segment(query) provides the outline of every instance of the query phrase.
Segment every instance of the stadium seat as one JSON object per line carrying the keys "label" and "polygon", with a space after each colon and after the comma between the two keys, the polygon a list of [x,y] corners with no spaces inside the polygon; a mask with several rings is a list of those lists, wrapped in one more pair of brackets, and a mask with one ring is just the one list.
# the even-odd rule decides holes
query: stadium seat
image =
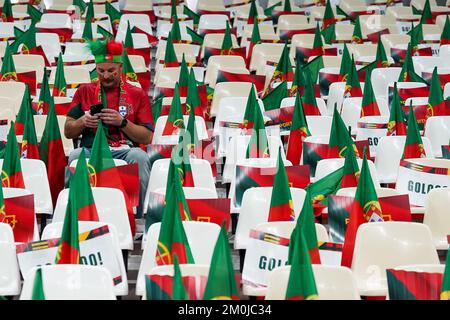
{"label": "stadium seat", "polygon": [[19,267],[17,258],[16,253],[16,248],[14,238],[13,231],[10,225],[5,223],[0,223],[0,259],[2,262],[0,265],[0,295],[5,296],[14,296],[19,294],[21,289],[21,285]]}
{"label": "stadium seat", "polygon": [[442,157],[442,145],[448,145],[450,140],[450,116],[434,116],[428,118],[425,124],[425,128],[424,137],[427,137],[430,141],[432,145],[433,151],[435,157]]}
{"label": "stadium seat", "polygon": [[[168,116],[160,116],[157,120],[155,125],[155,129],[153,137],[152,144],[171,144],[175,145],[178,144],[179,134],[175,135],[163,135],[164,129],[166,125]],[[208,134],[205,122],[203,118],[199,116],[195,116],[195,122],[198,138],[200,140],[208,140]],[[189,116],[187,115],[183,115],[185,128],[187,127]]]}

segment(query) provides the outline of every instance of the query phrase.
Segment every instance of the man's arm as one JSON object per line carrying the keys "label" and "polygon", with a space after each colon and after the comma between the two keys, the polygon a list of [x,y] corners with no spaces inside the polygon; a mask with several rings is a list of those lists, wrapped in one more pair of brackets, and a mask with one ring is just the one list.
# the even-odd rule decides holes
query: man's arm
{"label": "man's arm", "polygon": [[82,133],[85,128],[93,128],[91,129],[97,128],[98,124],[98,119],[99,119],[97,115],[91,116],[89,112],[86,112],[84,115],[77,119],[67,116],[64,128],[64,133],[67,139],[75,139],[79,137]]}

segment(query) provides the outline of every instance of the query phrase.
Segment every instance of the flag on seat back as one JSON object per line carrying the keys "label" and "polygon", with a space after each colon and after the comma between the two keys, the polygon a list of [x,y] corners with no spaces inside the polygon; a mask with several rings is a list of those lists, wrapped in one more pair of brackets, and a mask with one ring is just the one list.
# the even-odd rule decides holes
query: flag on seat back
{"label": "flag on seat back", "polygon": [[223,223],[213,251],[208,277],[204,293],[203,300],[239,300],[239,293],[235,275],[227,232],[225,228],[225,223]]}
{"label": "flag on seat back", "polygon": [[193,68],[189,71],[188,83],[187,85],[186,108],[186,114],[190,114],[191,108],[195,115],[205,117],[206,115],[206,104],[202,102],[199,92],[199,88],[198,88],[196,79],[195,78],[195,74]]}
{"label": "flag on seat back", "polygon": [[376,53],[376,58],[375,56],[376,66],[378,68],[385,67],[389,67],[389,63],[384,46],[382,41],[381,40],[381,36],[379,33],[378,38]]}
{"label": "flag on seat back", "polygon": [[183,280],[177,255],[175,253],[174,255],[174,272],[173,283],[172,300],[189,300],[189,297],[183,282]]}
{"label": "flag on seat back", "polygon": [[312,268],[310,256],[303,229],[298,223],[292,234],[289,244],[289,249],[288,264],[291,265],[288,283],[285,296],[286,300],[315,300],[319,298],[313,271]]}
{"label": "flag on seat back", "polygon": [[295,215],[293,206],[293,202],[289,183],[284,165],[281,154],[283,151],[280,145],[278,156],[276,171],[272,190],[268,221],[295,221]]}
{"label": "flag on seat back", "polygon": [[185,94],[187,92],[189,77],[189,70],[186,62],[185,55],[183,52],[182,56],[182,60],[180,66],[180,71],[178,83],[180,92],[180,95],[182,91]]}
{"label": "flag on seat back", "polygon": [[341,265],[351,268],[354,248],[357,230],[361,224],[368,222],[378,222],[383,221],[381,207],[376,192],[370,172],[365,151],[364,154],[360,178],[356,189],[355,198],[351,210],[349,223],[345,235],[344,245],[343,249]]}
{"label": "flag on seat back", "polygon": [[[120,21],[122,14],[119,9],[118,11],[112,4],[107,1],[106,0],[105,7],[105,13],[109,16],[113,30],[114,34],[118,33],[117,32]],[[82,2],[84,1],[79,1]]]}
{"label": "flag on seat back", "polygon": [[258,14],[256,5],[256,1],[251,0],[250,7],[248,16],[247,21],[247,25],[250,25],[255,23],[255,20],[257,24],[258,16]]}
{"label": "flag on seat back", "polygon": [[445,23],[440,39],[440,46],[450,44],[450,21],[448,15],[447,15]]}
{"label": "flag on seat back", "polygon": [[19,110],[19,111],[16,117],[16,121],[14,124],[15,134],[18,135],[23,135],[25,123],[27,118],[27,114],[30,113],[35,116],[36,112],[32,107],[30,94],[29,90],[29,87],[26,83],[25,85],[25,89],[24,93]]}
{"label": "flag on seat back", "polygon": [[263,93],[263,97],[267,96],[273,87],[275,83],[284,81],[291,82],[293,81],[294,75],[292,67],[290,60],[289,51],[287,44],[285,44],[279,60],[276,66],[275,70],[264,94]]}
{"label": "flag on seat back", "polygon": [[189,209],[181,197],[182,192],[181,182],[177,173],[177,169],[172,159],[170,163],[166,191],[166,204],[164,208],[156,253],[156,264],[159,265],[173,264],[173,257],[176,253],[181,264],[190,263],[195,263],[183,225],[181,220],[190,220]]}
{"label": "flag on seat back", "polygon": [[253,129],[254,125],[255,114],[257,110],[261,110],[260,109],[254,89],[251,87],[248,98],[247,100],[244,114],[243,127],[248,132],[252,132],[247,130]]}
{"label": "flag on seat back", "polygon": [[49,86],[48,77],[46,68],[44,68],[44,70],[41,88],[37,105],[36,110],[37,114],[41,115],[49,113],[48,112],[48,111],[50,104],[51,96]]}
{"label": "flag on seat back", "polygon": [[345,124],[337,110],[337,104],[335,104],[334,112],[333,113],[332,124],[329,142],[329,146],[330,148],[328,154],[329,158],[337,157],[341,158],[345,157],[347,150],[353,150],[356,156],[359,156],[359,153]]}
{"label": "flag on seat back", "polygon": [[11,122],[10,130],[7,136],[7,141],[5,153],[2,170],[2,186],[10,188],[25,188],[20,159],[19,152],[18,144],[16,136],[14,132],[14,124],[15,123]]}
{"label": "flag on seat back", "polygon": [[289,136],[287,152],[286,156],[287,160],[291,161],[293,165],[299,165],[303,149],[303,140],[307,137],[311,135],[308,126],[304,112],[302,102],[300,97],[300,93],[297,91],[292,119]]}
{"label": "flag on seat back", "polygon": [[1,9],[1,18],[3,22],[12,22],[14,21],[11,0],[5,0]]}
{"label": "flag on seat back", "polygon": [[5,51],[2,61],[2,66],[0,72],[0,81],[18,81],[17,74],[11,50],[9,45],[7,41]]}
{"label": "flag on seat back", "polygon": [[61,52],[58,57],[56,72],[54,83],[53,92],[53,96],[66,97],[67,95],[67,85],[64,72],[64,64]]}
{"label": "flag on seat back", "polygon": [[354,60],[352,55],[350,72],[346,80],[345,88],[344,93],[344,98],[355,97],[362,97],[362,92],[359,79]]}
{"label": "flag on seat back", "polygon": [[335,32],[336,25],[337,24],[333,23],[331,24],[330,24],[325,28],[321,31],[321,33],[324,39],[325,43],[330,45],[336,41],[336,30]]}
{"label": "flag on seat back", "polygon": [[359,15],[356,19],[352,36],[352,43],[355,44],[362,44],[364,43],[361,28]]}
{"label": "flag on seat back", "polygon": [[389,300],[439,300],[440,289],[442,282],[443,274],[434,272],[421,272],[409,270],[403,270],[387,269],[386,272],[389,296]]}
{"label": "flag on seat back", "polygon": [[373,89],[371,81],[371,73],[366,73],[366,75],[364,87],[364,91],[362,97],[362,102],[361,106],[360,119],[361,117],[370,116],[377,116],[381,115],[379,108]]}
{"label": "flag on seat back", "polygon": [[35,159],[39,160],[39,150],[36,133],[35,128],[34,117],[31,112],[26,112],[26,119],[22,141],[20,147],[20,155],[22,159]]}
{"label": "flag on seat back", "polygon": [[322,30],[324,30],[328,28],[328,26],[333,25],[337,22],[336,21],[331,5],[331,1],[329,0],[327,0],[325,9],[323,17],[322,28]]}
{"label": "flag on seat back", "polygon": [[398,80],[398,82],[420,82],[424,83],[428,85],[428,83],[414,71],[414,66],[411,54],[411,44],[409,43],[407,48],[406,55],[400,74]]}
{"label": "flag on seat back", "polygon": [[450,256],[447,250],[447,255],[444,273],[441,290],[441,292],[440,296],[441,300],[450,300]]}
{"label": "flag on seat back", "polygon": [[126,188],[121,178],[121,176],[116,166],[108,144],[104,128],[101,121],[99,121],[91,151],[88,167],[89,180],[88,181],[89,185],[88,190],[91,190],[91,187],[101,187],[114,188],[119,190],[123,193],[132,234],[134,235],[136,231],[136,226],[133,208],[130,201]]}
{"label": "flag on seat back", "polygon": [[390,107],[390,115],[388,125],[388,129],[387,134],[388,136],[393,135],[406,135],[406,129],[405,116],[401,107],[400,100],[397,87],[397,82],[394,83],[393,98]]}
{"label": "flag on seat back", "polygon": [[246,158],[269,158],[270,154],[267,134],[265,128],[263,117],[259,105],[255,109],[254,114],[253,127],[252,132],[246,153]]}
{"label": "flag on seat back", "polygon": [[429,0],[426,0],[424,5],[420,21],[421,24],[434,24],[434,20],[432,14],[431,8]]}
{"label": "flag on seat back", "polygon": [[338,81],[347,81],[347,78],[351,70],[352,64],[352,59],[350,55],[350,53],[346,44],[344,42],[344,48],[343,50],[341,62],[339,74]]}
{"label": "flag on seat back", "polygon": [[179,62],[178,62],[173,43],[173,40],[171,32],[169,32],[168,37],[166,42],[166,46],[164,60],[164,67],[176,67],[180,66]]}
{"label": "flag on seat back", "polygon": [[433,71],[431,81],[430,91],[428,99],[427,113],[427,117],[438,116],[443,116],[450,115],[450,110],[446,106],[442,90],[437,71],[437,65]]}
{"label": "flag on seat back", "polygon": [[417,122],[412,106],[412,102],[411,102],[409,110],[407,131],[405,145],[403,154],[401,159],[419,158],[427,157],[426,156],[422,139],[419,130]]}
{"label": "flag on seat back", "polygon": [[175,135],[179,134],[181,130],[185,128],[184,125],[184,120],[182,112],[180,96],[178,83],[176,83],[175,86],[174,96],[173,97],[170,110],[167,119],[162,135]]}
{"label": "flag on seat back", "polygon": [[39,147],[39,151],[40,159],[46,164],[47,172],[53,203],[55,207],[59,193],[64,187],[64,176],[65,168],[67,164],[67,160],[65,156],[63,144],[61,138],[61,134],[52,97],[44,129]]}
{"label": "flag on seat back", "polygon": [[137,75],[129,59],[128,54],[126,50],[124,50],[122,54],[122,75],[124,76],[126,81],[137,82],[139,82]]}
{"label": "flag on seat back", "polygon": [[268,92],[262,100],[266,111],[280,108],[281,102],[283,99],[288,97],[289,95],[288,86],[287,81],[282,81],[284,82],[279,83],[276,87]]}

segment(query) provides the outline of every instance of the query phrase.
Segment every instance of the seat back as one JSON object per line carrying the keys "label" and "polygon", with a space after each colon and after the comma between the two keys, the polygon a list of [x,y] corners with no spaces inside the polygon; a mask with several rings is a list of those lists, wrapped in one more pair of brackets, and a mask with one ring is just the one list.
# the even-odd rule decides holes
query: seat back
{"label": "seat back", "polygon": [[[93,187],[92,191],[100,222],[108,223],[116,227],[121,250],[133,250],[133,242],[130,224],[127,213],[127,210],[124,196],[121,190],[113,188]],[[58,197],[53,218],[53,222],[63,222],[65,216],[69,193],[69,189],[65,189],[60,192]]]}
{"label": "seat back", "polygon": [[[248,241],[250,237],[249,234],[250,230],[255,228],[260,223],[267,222],[269,214],[272,192],[273,187],[258,187],[256,188],[251,188],[245,191],[242,200],[242,204],[236,229],[234,248],[237,249],[246,249]],[[300,214],[301,209],[302,209],[306,194],[305,190],[297,188],[291,188],[290,187],[294,210],[296,217]]]}
{"label": "seat back", "polygon": [[20,279],[20,275],[18,263],[16,253],[16,249],[13,232],[11,226],[5,223],[0,223],[0,259],[3,263],[0,263],[0,274],[2,275],[0,278],[0,295],[5,296],[11,296],[19,294],[21,286]]}
{"label": "seat back", "polygon": [[[114,291],[116,295],[124,296],[128,294],[128,281],[127,274],[121,249],[119,243],[116,227],[113,225],[107,223],[111,237],[112,242],[108,244],[112,246],[112,247],[120,269],[120,274],[122,278],[120,283],[114,286]],[[63,222],[54,222],[46,226],[42,233],[42,240],[46,240],[51,239],[60,238],[62,233],[63,226]],[[87,232],[88,231],[99,228],[105,225],[105,222],[89,221],[79,221],[78,223],[79,233]]]}
{"label": "seat back", "polygon": [[423,224],[410,222],[375,222],[371,223],[365,223],[359,226],[356,237],[352,265],[352,269],[358,284],[360,294],[369,296],[374,295],[378,296],[387,294],[386,269],[398,266],[412,264],[439,264],[439,258],[433,242],[432,236],[429,227]]}
{"label": "seat back", "polygon": [[[179,134],[167,135],[163,135],[164,129],[167,122],[168,116],[160,116],[157,120],[155,126],[155,130],[153,135],[152,144],[171,144],[176,145],[179,141]],[[198,138],[200,140],[208,140],[208,134],[205,121],[201,116],[195,116],[195,124],[197,132]],[[184,122],[185,129],[188,123],[189,118],[188,114],[183,116]]]}
{"label": "seat back", "polygon": [[433,149],[434,157],[442,157],[442,145],[448,145],[450,138],[450,116],[434,116],[430,117],[426,120],[424,136],[430,140]]}
{"label": "seat back", "polygon": [[[312,265],[313,272],[319,299],[324,300],[360,300],[360,298],[355,279],[351,270],[345,267],[324,265]],[[282,266],[271,271],[267,288],[267,293],[264,300],[284,300],[285,298],[287,288],[290,274],[291,266]]]}
{"label": "seat back", "polygon": [[[189,244],[195,263],[208,265],[210,264],[215,245],[220,232],[220,228],[217,224],[205,222],[187,221],[182,221],[183,225]],[[157,244],[159,236],[161,224],[159,222],[151,225],[148,230],[147,235],[147,239],[144,245],[144,249],[136,283],[136,295],[143,295],[145,288],[145,275],[158,265],[155,259],[157,248]]]}
{"label": "seat back", "polygon": [[255,87],[252,83],[238,82],[222,82],[216,84],[211,108],[211,116],[217,116],[220,103],[221,99],[225,97],[248,97],[251,89]]}
{"label": "seat back", "polygon": [[[65,265],[48,265],[42,266],[42,279],[43,289],[46,300],[115,300],[116,298],[114,291],[112,278],[110,272],[105,268],[101,266],[95,266],[69,264]],[[20,296],[20,300],[31,300],[33,291],[35,275],[37,268],[33,268],[25,277],[22,291]]]}
{"label": "seat back", "polygon": [[392,67],[388,68],[377,68],[373,69],[371,76],[371,81],[375,97],[383,97],[387,99],[387,89],[390,83],[392,83],[398,80],[402,68],[396,67]]}

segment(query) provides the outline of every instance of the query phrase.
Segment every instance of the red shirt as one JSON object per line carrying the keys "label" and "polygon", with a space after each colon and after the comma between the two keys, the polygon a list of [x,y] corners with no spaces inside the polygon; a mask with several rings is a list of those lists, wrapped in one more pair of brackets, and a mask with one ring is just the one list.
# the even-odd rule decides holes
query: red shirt
{"label": "red shirt", "polygon": [[[149,97],[142,89],[129,84],[125,83],[123,88],[126,92],[126,99],[120,105],[120,96],[119,94],[120,88],[106,90],[107,107],[117,111],[125,118],[132,123],[143,126],[153,131],[153,122],[150,101]],[[97,87],[96,83],[80,85],[73,98],[70,109],[66,116],[77,119],[84,115],[86,111],[89,111],[92,105],[98,104]],[[117,146],[121,144],[127,144],[131,146],[135,145],[118,127],[108,126],[107,134],[108,142],[111,146]],[[95,130],[85,128],[82,133],[81,146],[91,148],[95,135]]]}

